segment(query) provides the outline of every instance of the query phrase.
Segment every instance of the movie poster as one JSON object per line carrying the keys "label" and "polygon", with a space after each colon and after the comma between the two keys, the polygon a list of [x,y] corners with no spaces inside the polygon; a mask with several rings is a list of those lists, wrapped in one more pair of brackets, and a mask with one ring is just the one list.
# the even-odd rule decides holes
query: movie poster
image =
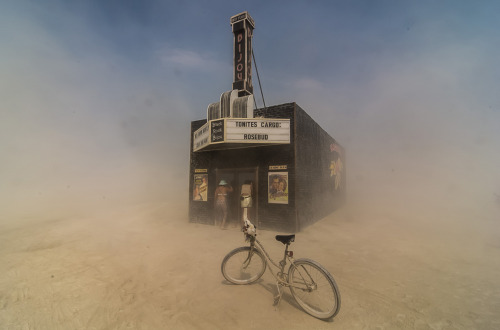
{"label": "movie poster", "polygon": [[329,168],[330,172],[330,176],[333,181],[332,187],[333,186],[335,191],[342,188],[342,178],[344,174],[344,165],[342,159],[342,150],[340,146],[334,143],[330,145],[331,162]]}
{"label": "movie poster", "polygon": [[207,201],[208,183],[208,174],[194,174],[193,198],[194,201]]}
{"label": "movie poster", "polygon": [[288,172],[268,172],[268,202],[276,204],[288,204]]}

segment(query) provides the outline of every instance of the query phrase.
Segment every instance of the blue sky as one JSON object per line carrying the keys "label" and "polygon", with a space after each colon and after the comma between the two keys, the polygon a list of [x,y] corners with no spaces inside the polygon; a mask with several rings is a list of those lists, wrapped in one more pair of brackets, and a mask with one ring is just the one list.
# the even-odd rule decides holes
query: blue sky
{"label": "blue sky", "polygon": [[[190,121],[205,118],[206,106],[232,87],[232,36],[229,17],[247,9],[256,22],[254,49],[267,105],[296,102],[347,149],[350,182],[380,187],[382,181],[396,191],[406,180],[428,183],[419,190],[446,189],[487,196],[500,191],[499,157],[496,151],[500,145],[500,67],[499,1],[251,1],[247,3],[231,1],[4,1],[0,1],[0,151],[1,207],[15,213],[27,203],[35,210],[42,205],[56,205],[62,198],[70,205],[160,199],[168,196],[174,186],[187,193],[187,177]],[[260,95],[256,93],[258,106],[262,106]],[[457,178],[469,177],[467,184]],[[393,173],[401,173],[396,181]]]}

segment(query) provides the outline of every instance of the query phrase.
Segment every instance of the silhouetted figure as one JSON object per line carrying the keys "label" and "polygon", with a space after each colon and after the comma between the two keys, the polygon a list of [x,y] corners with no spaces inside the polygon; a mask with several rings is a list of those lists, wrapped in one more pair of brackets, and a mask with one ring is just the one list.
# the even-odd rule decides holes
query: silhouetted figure
{"label": "silhouetted figure", "polygon": [[224,180],[221,180],[218,186],[215,191],[215,225],[218,221],[222,220],[220,225],[221,229],[225,228],[227,218],[228,210],[228,194],[232,192],[233,188]]}

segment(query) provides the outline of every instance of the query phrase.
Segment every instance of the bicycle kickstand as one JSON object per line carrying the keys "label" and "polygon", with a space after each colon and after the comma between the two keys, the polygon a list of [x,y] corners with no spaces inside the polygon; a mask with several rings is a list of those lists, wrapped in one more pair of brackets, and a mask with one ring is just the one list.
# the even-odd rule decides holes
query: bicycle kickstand
{"label": "bicycle kickstand", "polygon": [[280,289],[280,285],[278,281],[276,283],[276,288],[277,286],[278,293],[274,298],[274,302],[273,306],[274,306],[278,307],[282,296],[282,293]]}

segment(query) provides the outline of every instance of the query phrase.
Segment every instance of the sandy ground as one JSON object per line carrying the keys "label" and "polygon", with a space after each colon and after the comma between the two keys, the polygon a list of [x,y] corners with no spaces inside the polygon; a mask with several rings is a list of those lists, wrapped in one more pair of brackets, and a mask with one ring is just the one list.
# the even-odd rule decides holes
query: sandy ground
{"label": "sandy ground", "polygon": [[[222,230],[211,226],[187,223],[185,204],[147,204],[135,205],[80,218],[14,219],[0,224],[0,329],[500,329],[500,241],[498,207],[488,214],[482,213],[467,221],[460,210],[448,211],[445,218],[437,210],[411,216],[402,212],[359,208],[349,205],[302,231],[292,245],[296,258],[309,257],[323,264],[334,276],[341,291],[342,307],[337,317],[331,323],[318,320],[301,311],[287,291],[278,309],[273,306],[274,285],[272,275],[267,272],[257,284],[236,287],[225,282],[220,271],[220,264],[226,253],[238,246],[244,245],[243,235],[238,228]],[[274,240],[275,232],[259,231],[259,238],[271,255],[278,260],[283,246]]]}

